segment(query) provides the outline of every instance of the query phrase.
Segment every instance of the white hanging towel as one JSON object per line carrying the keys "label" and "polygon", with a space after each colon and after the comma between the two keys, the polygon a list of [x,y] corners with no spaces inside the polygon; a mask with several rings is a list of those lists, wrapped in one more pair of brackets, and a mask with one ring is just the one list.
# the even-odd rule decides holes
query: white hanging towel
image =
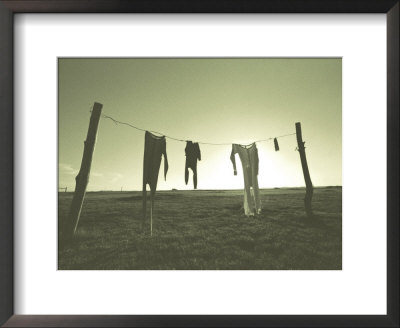
{"label": "white hanging towel", "polygon": [[[242,164],[244,181],[244,205],[243,205],[246,216],[255,215],[255,212],[260,215],[261,211],[261,205],[258,182],[257,175],[258,177],[258,163],[259,165],[258,151],[255,143],[251,143],[253,144],[247,146],[236,144],[232,144],[232,150],[230,158],[232,162],[234,170],[234,175],[237,175],[235,156],[236,152],[238,154]],[[251,186],[253,190],[253,195],[251,195]]]}

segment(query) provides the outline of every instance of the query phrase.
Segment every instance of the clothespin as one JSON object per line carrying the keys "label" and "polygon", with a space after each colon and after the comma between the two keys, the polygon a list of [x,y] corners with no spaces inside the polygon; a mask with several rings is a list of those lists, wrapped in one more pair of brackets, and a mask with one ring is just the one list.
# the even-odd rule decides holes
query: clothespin
{"label": "clothespin", "polygon": [[278,138],[274,138],[274,143],[275,151],[279,151],[279,145],[277,139]]}

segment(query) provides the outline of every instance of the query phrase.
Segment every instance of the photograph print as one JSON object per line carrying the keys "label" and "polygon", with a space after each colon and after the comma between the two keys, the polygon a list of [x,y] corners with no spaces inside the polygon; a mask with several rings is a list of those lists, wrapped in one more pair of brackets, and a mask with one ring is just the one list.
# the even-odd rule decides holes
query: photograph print
{"label": "photograph print", "polygon": [[342,270],[342,58],[58,58],[58,232],[58,270]]}

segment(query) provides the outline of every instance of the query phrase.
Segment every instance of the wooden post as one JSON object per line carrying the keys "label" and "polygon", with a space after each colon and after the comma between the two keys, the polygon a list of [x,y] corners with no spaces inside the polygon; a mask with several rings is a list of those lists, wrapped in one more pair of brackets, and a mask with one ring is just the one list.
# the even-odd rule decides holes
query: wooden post
{"label": "wooden post", "polygon": [[305,181],[306,187],[306,194],[304,199],[305,209],[307,216],[310,217],[312,216],[312,208],[311,204],[313,193],[313,187],[310,176],[306,157],[304,143],[305,143],[302,139],[302,135],[301,124],[302,123],[298,122],[296,124],[295,122],[296,130],[296,134],[299,154],[300,154],[301,163]]}
{"label": "wooden post", "polygon": [[86,188],[88,184],[91,166],[97,134],[99,122],[103,105],[95,101],[91,116],[86,140],[84,143],[84,150],[80,170],[75,179],[76,181],[76,185],[73,198],[70,209],[68,221],[69,226],[68,228],[70,235],[75,234],[79,221],[82,206],[86,191]]}

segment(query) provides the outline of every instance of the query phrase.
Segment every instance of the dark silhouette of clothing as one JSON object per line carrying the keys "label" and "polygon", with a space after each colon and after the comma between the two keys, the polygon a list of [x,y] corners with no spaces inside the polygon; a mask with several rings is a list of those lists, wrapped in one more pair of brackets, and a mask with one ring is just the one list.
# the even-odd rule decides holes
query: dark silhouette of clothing
{"label": "dark silhouette of clothing", "polygon": [[[259,159],[258,155],[258,151],[255,143],[251,143],[253,144],[247,146],[236,144],[232,144],[232,150],[230,158],[232,162],[234,170],[234,175],[237,175],[236,163],[235,158],[235,154],[238,153],[242,164],[243,173],[244,181],[244,206],[245,216],[254,215],[254,208],[258,215],[261,211],[261,205],[258,182]],[[254,207],[251,203],[252,197],[254,200]],[[253,195],[251,195],[250,187],[252,187]]]}
{"label": "dark silhouette of clothing", "polygon": [[166,150],[166,141],[165,136],[160,137],[146,131],[145,136],[144,154],[143,171],[143,223],[146,216],[146,201],[147,196],[146,187],[148,183],[150,187],[151,203],[151,212],[153,209],[153,205],[154,197],[156,190],[162,154],[164,157],[164,178],[166,179],[168,168],[168,162]]}
{"label": "dark silhouette of clothing", "polygon": [[194,143],[191,141],[187,141],[185,149],[186,160],[185,169],[185,182],[187,185],[189,176],[189,170],[187,169],[191,168],[193,175],[194,189],[197,189],[197,160],[201,160],[201,155],[199,145],[198,143]]}

